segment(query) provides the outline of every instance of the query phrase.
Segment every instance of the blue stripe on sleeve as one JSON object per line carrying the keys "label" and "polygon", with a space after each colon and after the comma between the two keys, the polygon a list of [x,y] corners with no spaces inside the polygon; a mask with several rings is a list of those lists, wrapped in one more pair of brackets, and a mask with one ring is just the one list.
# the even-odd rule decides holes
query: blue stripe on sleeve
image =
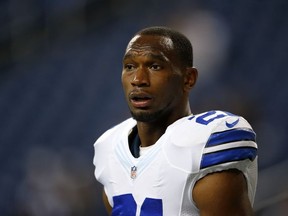
{"label": "blue stripe on sleeve", "polygon": [[240,148],[236,148],[219,151],[211,153],[204,154],[202,157],[202,160],[200,165],[200,169],[223,163],[245,160],[245,159],[249,159],[253,161],[257,155],[257,149],[252,147],[238,147]]}
{"label": "blue stripe on sleeve", "polygon": [[256,133],[251,130],[250,130],[238,128],[236,129],[220,132],[218,132],[211,135],[205,147],[210,147],[225,143],[234,142],[244,140],[255,141],[256,139]]}

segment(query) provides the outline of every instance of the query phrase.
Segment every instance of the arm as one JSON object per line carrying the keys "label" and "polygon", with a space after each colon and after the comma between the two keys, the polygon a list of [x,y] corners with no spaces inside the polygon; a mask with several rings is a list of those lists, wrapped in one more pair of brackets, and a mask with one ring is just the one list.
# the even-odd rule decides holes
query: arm
{"label": "arm", "polygon": [[231,215],[235,216],[239,215],[244,216],[249,216],[253,215],[253,210],[248,197],[247,187],[246,180],[244,176],[239,170],[234,169],[230,170],[209,174],[197,182],[192,192],[192,196],[200,212],[200,216],[208,216],[212,215],[214,216]]}
{"label": "arm", "polygon": [[107,212],[109,216],[110,214],[111,216],[112,208],[109,203],[108,199],[104,190],[103,189],[102,198]]}

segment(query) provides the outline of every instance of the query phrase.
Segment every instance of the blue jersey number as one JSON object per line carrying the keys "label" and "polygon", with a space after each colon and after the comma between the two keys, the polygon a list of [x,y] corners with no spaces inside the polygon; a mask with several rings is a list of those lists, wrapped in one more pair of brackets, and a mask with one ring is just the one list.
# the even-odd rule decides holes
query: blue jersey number
{"label": "blue jersey number", "polygon": [[[229,115],[231,116],[235,116],[234,115],[228,112],[220,113],[217,115],[215,115],[218,112],[216,111],[209,111],[205,113],[200,116],[197,117],[196,120],[197,123],[205,125],[209,125],[208,124],[216,119],[222,118]],[[193,116],[188,119],[190,120],[194,118],[195,117]],[[216,116],[210,117],[213,115],[214,115]]]}
{"label": "blue jersey number", "polygon": [[[114,205],[112,211],[112,216],[117,216],[121,215],[126,216],[135,216],[136,214],[137,209],[137,205],[132,194],[122,194],[124,195],[114,196],[113,199]],[[163,216],[163,212],[162,201],[161,199],[145,198],[140,210],[140,216]]]}

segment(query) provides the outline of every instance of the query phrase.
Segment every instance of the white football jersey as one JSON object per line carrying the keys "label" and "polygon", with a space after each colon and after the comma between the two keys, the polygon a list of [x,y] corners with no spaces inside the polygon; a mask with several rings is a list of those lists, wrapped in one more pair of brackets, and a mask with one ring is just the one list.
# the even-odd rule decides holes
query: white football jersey
{"label": "white football jersey", "polygon": [[199,215],[199,211],[195,205],[192,196],[192,190],[197,180],[210,173],[230,169],[237,169],[243,172],[247,181],[250,202],[253,204],[257,181],[257,146],[255,140],[255,134],[250,125],[244,118],[222,111],[211,111],[200,114],[188,116],[180,119],[170,125],[156,143],[148,149],[146,153],[137,158],[133,157],[129,149],[128,138],[129,134],[136,125],[136,121],[130,118],[105,132],[94,144],[95,153],[94,157],[95,175],[98,181],[104,185],[104,190],[113,209],[112,216],[124,215],[129,216],[186,216]]}

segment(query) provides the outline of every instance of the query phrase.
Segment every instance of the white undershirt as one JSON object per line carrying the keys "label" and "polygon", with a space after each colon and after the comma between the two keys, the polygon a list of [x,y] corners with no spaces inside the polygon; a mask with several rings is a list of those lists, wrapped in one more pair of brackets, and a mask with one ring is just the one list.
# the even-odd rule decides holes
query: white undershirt
{"label": "white undershirt", "polygon": [[139,153],[141,157],[142,156],[145,155],[149,150],[149,149],[153,147],[153,145],[146,147],[140,147],[142,146],[139,147],[140,149]]}

